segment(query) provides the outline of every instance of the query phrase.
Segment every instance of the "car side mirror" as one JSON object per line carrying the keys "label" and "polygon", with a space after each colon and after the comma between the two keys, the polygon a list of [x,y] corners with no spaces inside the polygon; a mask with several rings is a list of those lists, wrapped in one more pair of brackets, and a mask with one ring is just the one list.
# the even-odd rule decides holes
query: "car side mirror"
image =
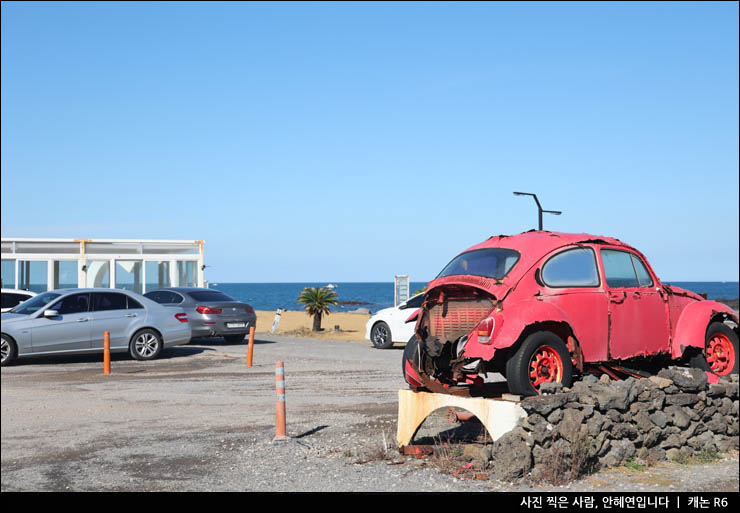
{"label": "car side mirror", "polygon": [[545,285],[542,280],[540,270],[541,269],[537,268],[534,274],[534,278],[537,284],[544,287]]}
{"label": "car side mirror", "polygon": [[59,312],[56,310],[45,310],[43,315],[44,315],[45,318],[54,318],[59,316]]}
{"label": "car side mirror", "polygon": [[401,310],[409,308],[408,304],[405,302],[398,306],[399,311],[400,310]]}

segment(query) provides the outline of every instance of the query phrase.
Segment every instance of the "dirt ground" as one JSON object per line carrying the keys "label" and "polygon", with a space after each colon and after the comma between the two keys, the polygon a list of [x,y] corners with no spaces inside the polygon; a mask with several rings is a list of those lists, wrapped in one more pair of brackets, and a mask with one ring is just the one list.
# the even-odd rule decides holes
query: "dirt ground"
{"label": "dirt ground", "polygon": [[[460,454],[421,459],[401,456],[395,448],[397,391],[405,386],[401,373],[401,346],[388,350],[371,349],[369,342],[324,340],[257,333],[253,367],[246,367],[247,344],[228,344],[221,339],[201,340],[167,350],[153,362],[137,362],[124,355],[114,355],[111,376],[103,375],[100,355],[29,359],[1,369],[2,436],[1,491],[425,491],[738,491],[738,462],[736,454],[708,464],[686,465],[668,464],[638,471],[622,468],[589,476],[564,487],[535,486],[524,482],[514,484],[501,482],[474,467],[461,468],[460,459],[483,444],[474,436],[454,450]],[[275,442],[275,361],[285,361],[288,441]],[[415,440],[441,444],[469,428],[449,423],[440,410],[425,422]]]}

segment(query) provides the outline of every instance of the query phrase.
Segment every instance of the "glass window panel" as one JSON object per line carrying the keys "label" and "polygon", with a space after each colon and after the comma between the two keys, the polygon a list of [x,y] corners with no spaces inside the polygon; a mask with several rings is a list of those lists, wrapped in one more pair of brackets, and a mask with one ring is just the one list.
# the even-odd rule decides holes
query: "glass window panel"
{"label": "glass window panel", "polygon": [[146,242],[142,244],[143,249],[143,253],[148,254],[174,255],[181,254],[200,254],[200,247],[198,244],[184,243],[181,244],[165,243]]}
{"label": "glass window panel", "polygon": [[48,272],[47,274],[48,265],[46,261],[19,261],[19,289],[28,290],[38,293],[48,291]]}
{"label": "glass window panel", "polygon": [[166,288],[171,286],[170,273],[170,261],[148,261],[145,262],[146,270],[146,290],[149,291],[155,290],[161,288]]}
{"label": "glass window panel", "polygon": [[139,302],[132,298],[127,296],[127,308],[130,309],[142,309],[144,308]]}
{"label": "glass window panel", "polygon": [[16,253],[28,253],[51,254],[55,253],[72,254],[80,254],[80,244],[76,242],[16,242]]}
{"label": "glass window panel", "polygon": [[78,261],[54,261],[54,289],[77,288],[78,286]]}
{"label": "glass window panel", "polygon": [[542,279],[547,286],[554,287],[594,287],[599,286],[600,282],[594,252],[590,249],[578,248],[565,251],[553,257],[546,262],[542,270]]}
{"label": "glass window panel", "polygon": [[87,266],[87,273],[86,286],[88,287],[103,288],[110,288],[110,261],[88,261]]}
{"label": "glass window panel", "polygon": [[2,260],[1,266],[2,284],[2,288],[9,288],[13,289],[16,288],[15,277],[15,260]]}
{"label": "glass window panel", "polygon": [[109,293],[97,293],[93,294],[93,311],[122,310],[126,309],[127,305],[127,296],[121,293],[116,293],[113,292]]}
{"label": "glass window panel", "polygon": [[116,254],[137,254],[141,253],[141,244],[137,243],[126,242],[98,243],[91,242],[86,244],[86,253],[91,254],[105,254],[109,255]]}
{"label": "glass window panel", "polygon": [[117,288],[132,291],[141,294],[142,292],[142,261],[122,261],[116,261],[115,288]]}
{"label": "glass window panel", "polygon": [[653,281],[649,273],[644,265],[638,257],[634,255],[631,255],[635,269],[637,273],[639,283],[641,287],[653,287]]}
{"label": "glass window panel", "polygon": [[34,313],[45,306],[52,301],[53,301],[60,297],[60,293],[50,292],[45,292],[45,293],[38,295],[19,305],[10,312],[28,315]]}
{"label": "glass window panel", "polygon": [[195,287],[197,283],[197,277],[196,268],[197,262],[193,261],[177,261],[177,265],[179,284],[180,287]]}
{"label": "glass window panel", "polygon": [[519,259],[519,253],[511,249],[499,248],[487,249],[473,250],[459,255],[452,260],[440,273],[437,278],[456,275],[474,275],[501,279],[506,276]]}
{"label": "glass window panel", "polygon": [[193,291],[188,293],[189,296],[199,302],[222,302],[235,301],[233,298],[221,292],[217,291]]}
{"label": "glass window panel", "polygon": [[605,277],[608,286],[617,288],[638,287],[639,285],[631,257],[630,253],[614,250],[602,250],[601,253]]}
{"label": "glass window panel", "polygon": [[55,310],[61,315],[85,312],[89,311],[89,293],[81,293],[67,296],[62,299],[50,307],[50,309]]}
{"label": "glass window panel", "polygon": [[6,309],[13,308],[25,301],[29,299],[31,296],[19,293],[1,293],[1,305],[2,309]]}

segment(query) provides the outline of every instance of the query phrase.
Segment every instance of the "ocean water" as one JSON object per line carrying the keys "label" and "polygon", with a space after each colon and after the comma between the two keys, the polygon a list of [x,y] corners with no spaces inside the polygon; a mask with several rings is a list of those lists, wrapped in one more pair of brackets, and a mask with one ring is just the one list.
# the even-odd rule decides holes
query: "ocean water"
{"label": "ocean water", "polygon": [[[251,305],[258,310],[274,311],[278,308],[289,310],[302,310],[296,302],[298,296],[305,287],[323,287],[328,283],[212,283],[210,287],[221,291]],[[394,284],[390,282],[335,283],[339,302],[357,302],[365,304],[342,304],[332,308],[332,311],[351,311],[360,308],[368,308],[373,314],[379,310],[393,306]],[[736,282],[670,282],[670,284],[698,293],[706,293],[709,299],[726,298],[738,298],[740,294],[740,284]],[[426,282],[411,282],[410,289],[412,294],[426,285]]]}

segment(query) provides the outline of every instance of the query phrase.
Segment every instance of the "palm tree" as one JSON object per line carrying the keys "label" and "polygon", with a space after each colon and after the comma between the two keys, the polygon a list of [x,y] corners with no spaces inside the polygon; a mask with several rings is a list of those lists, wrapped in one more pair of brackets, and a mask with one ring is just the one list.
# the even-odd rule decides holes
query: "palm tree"
{"label": "palm tree", "polygon": [[329,314],[330,310],[329,306],[333,306],[338,304],[338,295],[332,290],[321,287],[307,287],[299,294],[297,303],[302,304],[307,313],[313,316],[313,326],[312,331],[320,331],[321,327],[321,321],[322,315]]}

